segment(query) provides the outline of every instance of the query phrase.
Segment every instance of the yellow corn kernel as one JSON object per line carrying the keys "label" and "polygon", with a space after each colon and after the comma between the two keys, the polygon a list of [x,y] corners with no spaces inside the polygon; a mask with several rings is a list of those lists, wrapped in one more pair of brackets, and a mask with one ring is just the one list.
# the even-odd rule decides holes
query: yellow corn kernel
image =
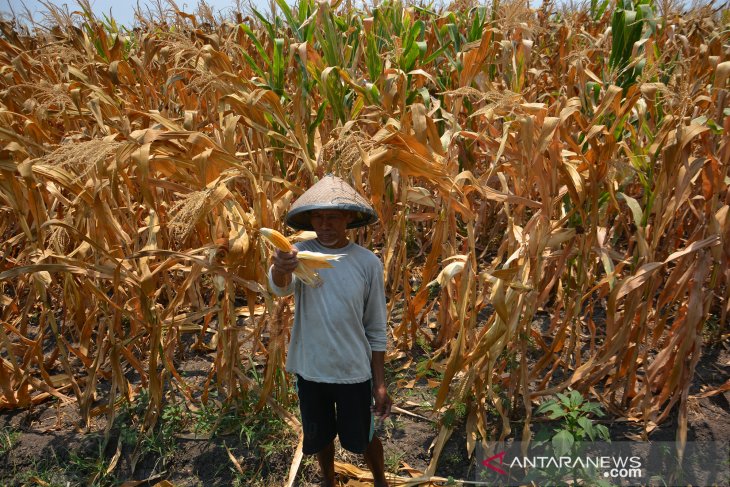
{"label": "yellow corn kernel", "polygon": [[267,228],[261,228],[260,233],[275,247],[280,250],[284,252],[290,252],[293,248],[291,244],[287,238],[279,232],[273,229]]}

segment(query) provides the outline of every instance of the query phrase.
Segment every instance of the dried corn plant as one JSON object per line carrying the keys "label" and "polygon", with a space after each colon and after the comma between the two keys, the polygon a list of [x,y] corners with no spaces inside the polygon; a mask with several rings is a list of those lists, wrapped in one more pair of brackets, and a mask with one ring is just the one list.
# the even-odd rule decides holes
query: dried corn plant
{"label": "dried corn plant", "polygon": [[[435,407],[442,412],[459,404],[467,406],[467,448],[490,437],[487,412],[494,409],[502,419],[499,437],[510,435],[510,414],[526,418],[522,437],[529,437],[531,410],[541,397],[571,387],[596,397],[613,413],[642,422],[647,432],[679,408],[679,442],[685,441],[688,389],[705,340],[704,323],[715,320],[720,338],[727,328],[730,272],[728,61],[728,31],[715,13],[685,16],[642,0],[634,5],[558,12],[549,2],[533,11],[514,1],[474,7],[458,4],[440,12],[389,1],[360,9],[304,0],[294,10],[281,0],[275,20],[262,15],[212,23],[212,13],[167,12],[164,25],[149,21],[133,32],[90,16],[49,15],[55,24],[31,34],[6,21],[0,24],[0,234],[2,238],[0,408],[26,407],[53,397],[77,404],[85,422],[147,387],[151,399],[146,425],[153,427],[169,383],[190,401],[205,400],[214,387],[230,401],[259,387],[247,372],[258,363],[267,363],[259,405],[287,402],[283,360],[289,309],[268,297],[265,274],[269,252],[259,230],[279,228],[292,201],[325,172],[340,174],[372,201],[381,222],[354,235],[382,256],[392,323],[393,346],[407,353],[421,337],[434,345],[430,363],[444,374]],[[184,333],[194,336],[194,349],[215,353],[214,365],[204,386],[190,384],[177,372],[177,355]],[[426,477],[433,476],[440,451],[451,430],[444,423]],[[98,399],[100,381],[111,383],[110,394]],[[268,344],[260,339],[273,315]]]}

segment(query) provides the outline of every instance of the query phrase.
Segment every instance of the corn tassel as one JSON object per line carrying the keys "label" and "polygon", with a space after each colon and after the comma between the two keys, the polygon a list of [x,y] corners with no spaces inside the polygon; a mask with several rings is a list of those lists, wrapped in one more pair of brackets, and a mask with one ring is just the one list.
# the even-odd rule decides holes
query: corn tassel
{"label": "corn tassel", "polygon": [[[316,269],[333,267],[329,261],[337,261],[344,255],[340,254],[327,254],[309,251],[300,251],[297,253],[298,265],[293,274],[306,284],[313,287],[318,287],[322,285],[322,279],[316,271]],[[287,238],[279,232],[275,230],[267,228],[261,228],[260,231],[262,235],[272,246],[284,252],[291,252],[294,248]]]}

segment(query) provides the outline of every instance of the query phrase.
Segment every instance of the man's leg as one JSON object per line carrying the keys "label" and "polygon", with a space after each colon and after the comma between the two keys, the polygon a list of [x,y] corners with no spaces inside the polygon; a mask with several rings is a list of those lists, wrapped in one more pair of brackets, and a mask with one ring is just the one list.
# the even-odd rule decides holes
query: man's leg
{"label": "man's leg", "polygon": [[303,454],[308,455],[315,454],[319,463],[323,479],[323,486],[330,487],[335,487],[334,470],[334,439],[336,435],[336,423],[335,404],[331,389],[331,384],[318,383],[306,380],[297,375],[297,392],[299,396],[300,408],[304,436],[303,445]]}
{"label": "man's leg", "polygon": [[373,434],[374,418],[371,410],[372,398],[372,390],[370,380],[361,383],[351,384],[338,384],[336,404],[337,412],[337,430],[342,447],[351,452],[363,455],[365,462],[372,473],[375,487],[387,487],[387,483],[385,475],[383,447],[379,439]]}
{"label": "man's leg", "polygon": [[383,446],[377,436],[373,436],[364,454],[365,462],[373,475],[375,487],[387,487],[387,481],[385,475]]}
{"label": "man's leg", "polygon": [[335,478],[334,459],[335,451],[334,442],[332,441],[322,450],[316,454],[320,468],[322,477],[324,481],[323,484],[324,487],[335,487]]}

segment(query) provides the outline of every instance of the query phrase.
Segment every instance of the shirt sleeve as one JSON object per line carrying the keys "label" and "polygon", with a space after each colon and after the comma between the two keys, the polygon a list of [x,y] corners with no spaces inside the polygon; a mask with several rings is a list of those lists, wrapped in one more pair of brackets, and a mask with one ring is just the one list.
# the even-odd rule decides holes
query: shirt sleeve
{"label": "shirt sleeve", "polygon": [[273,265],[271,265],[268,272],[268,280],[269,286],[273,294],[280,297],[287,296],[293,293],[295,276],[292,275],[292,278],[289,284],[285,287],[279,287],[274,283],[272,273]]}
{"label": "shirt sleeve", "polygon": [[373,269],[368,292],[366,292],[363,319],[363,323],[366,336],[372,351],[381,352],[385,352],[387,343],[386,326],[387,316],[384,287],[383,267],[379,260],[372,267]]}

